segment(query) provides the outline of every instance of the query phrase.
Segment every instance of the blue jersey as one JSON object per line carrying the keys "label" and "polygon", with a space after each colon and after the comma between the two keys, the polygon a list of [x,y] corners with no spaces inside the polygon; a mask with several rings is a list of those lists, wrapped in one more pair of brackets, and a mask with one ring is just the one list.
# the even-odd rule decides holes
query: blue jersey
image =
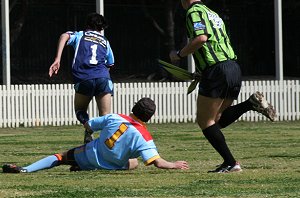
{"label": "blue jersey", "polygon": [[[103,116],[91,119],[88,123],[93,131],[97,131],[101,130],[99,138],[96,139],[85,146],[82,151],[75,151],[75,158],[80,168],[84,170],[103,169],[128,169],[128,160],[134,158],[141,156],[145,165],[148,165],[160,157],[151,135],[144,124],[134,119],[134,116],[128,116],[120,114],[108,114]],[[82,152],[85,158],[76,157],[77,152]]]}
{"label": "blue jersey", "polygon": [[85,31],[73,32],[70,31],[66,33],[70,35],[69,41],[68,39],[67,45],[71,45],[74,49],[75,53],[72,65],[72,70],[74,83],[82,82],[81,81],[93,79],[101,77],[108,78],[110,79],[109,68],[114,65],[114,58],[113,53],[108,40],[102,35],[96,31],[89,31],[83,32]]}

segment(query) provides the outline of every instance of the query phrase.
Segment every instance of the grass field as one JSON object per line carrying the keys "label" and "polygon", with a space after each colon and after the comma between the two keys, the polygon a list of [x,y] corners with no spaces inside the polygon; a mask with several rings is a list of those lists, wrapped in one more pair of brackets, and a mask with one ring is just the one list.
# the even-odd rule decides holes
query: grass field
{"label": "grass field", "polygon": [[[214,166],[222,162],[220,158],[206,140],[196,125],[192,123],[186,124],[150,124],[148,128],[151,132],[162,157],[170,161],[179,160],[187,160],[190,165],[190,170],[166,170],[158,169],[153,166],[146,167],[142,164],[134,171],[109,171],[101,170],[95,171],[69,172],[69,166],[62,166],[34,173],[24,174],[0,174],[0,197],[97,197],[199,197],[300,197],[300,121],[295,122],[261,122],[257,123],[241,122],[236,123],[224,130],[227,141],[234,155],[242,164],[243,172],[228,174],[220,174],[206,173],[215,167]],[[81,126],[74,126],[70,127],[40,127],[32,128],[0,129],[0,163],[16,163],[20,165],[26,165],[48,155],[63,151],[81,144],[83,137],[83,131]]]}

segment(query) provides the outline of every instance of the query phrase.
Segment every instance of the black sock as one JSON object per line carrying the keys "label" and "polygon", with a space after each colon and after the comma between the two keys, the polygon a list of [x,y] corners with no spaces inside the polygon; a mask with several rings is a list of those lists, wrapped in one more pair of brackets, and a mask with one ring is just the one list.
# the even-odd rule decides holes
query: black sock
{"label": "black sock", "polygon": [[226,127],[235,121],[242,115],[248,111],[250,110],[254,110],[251,102],[248,101],[250,100],[247,100],[243,102],[233,106],[228,107],[222,114],[220,119],[219,119],[218,123],[221,128],[225,128]]}
{"label": "black sock", "polygon": [[230,151],[226,143],[225,138],[223,134],[220,130],[218,125],[216,124],[215,124],[211,126],[203,130],[202,130],[204,135],[210,143],[215,149],[222,157],[224,159],[224,163],[227,165],[233,165],[237,162],[236,161]]}
{"label": "black sock", "polygon": [[84,124],[89,120],[89,116],[86,111],[81,110],[77,110],[79,111],[76,111],[76,116],[79,121],[83,124]]}

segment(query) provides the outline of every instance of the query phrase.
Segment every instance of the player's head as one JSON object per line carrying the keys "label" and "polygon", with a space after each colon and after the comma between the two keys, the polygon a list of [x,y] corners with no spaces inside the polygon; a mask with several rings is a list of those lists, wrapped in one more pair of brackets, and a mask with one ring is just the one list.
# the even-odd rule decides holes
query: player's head
{"label": "player's head", "polygon": [[186,0],[181,0],[181,4],[184,9],[186,9],[186,4],[187,6]]}
{"label": "player's head", "polygon": [[104,17],[101,15],[97,13],[91,13],[87,15],[86,22],[86,29],[89,30],[101,31],[108,27],[107,23]]}
{"label": "player's head", "polygon": [[181,0],[182,7],[186,10],[188,9],[191,4],[198,1],[201,2],[201,0]]}
{"label": "player's head", "polygon": [[150,119],[154,114],[156,109],[156,105],[155,105],[154,101],[149,98],[142,98],[136,103],[132,109],[132,113],[138,118],[142,121],[145,122],[149,121]]}

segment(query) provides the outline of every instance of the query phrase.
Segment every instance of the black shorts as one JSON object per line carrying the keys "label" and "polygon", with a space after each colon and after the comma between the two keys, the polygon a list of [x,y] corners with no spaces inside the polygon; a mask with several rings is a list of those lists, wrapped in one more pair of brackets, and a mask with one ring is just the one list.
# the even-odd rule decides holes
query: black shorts
{"label": "black shorts", "polygon": [[76,148],[72,148],[74,149],[69,149],[71,150],[67,151],[67,157],[66,164],[73,166],[78,166],[77,162],[75,160],[74,152]]}
{"label": "black shorts", "polygon": [[202,73],[202,78],[199,85],[199,90],[198,94],[204,96],[213,98],[230,99],[237,99],[241,88],[241,73],[240,66],[236,62],[231,60],[227,60],[216,64],[212,66],[205,69]]}

